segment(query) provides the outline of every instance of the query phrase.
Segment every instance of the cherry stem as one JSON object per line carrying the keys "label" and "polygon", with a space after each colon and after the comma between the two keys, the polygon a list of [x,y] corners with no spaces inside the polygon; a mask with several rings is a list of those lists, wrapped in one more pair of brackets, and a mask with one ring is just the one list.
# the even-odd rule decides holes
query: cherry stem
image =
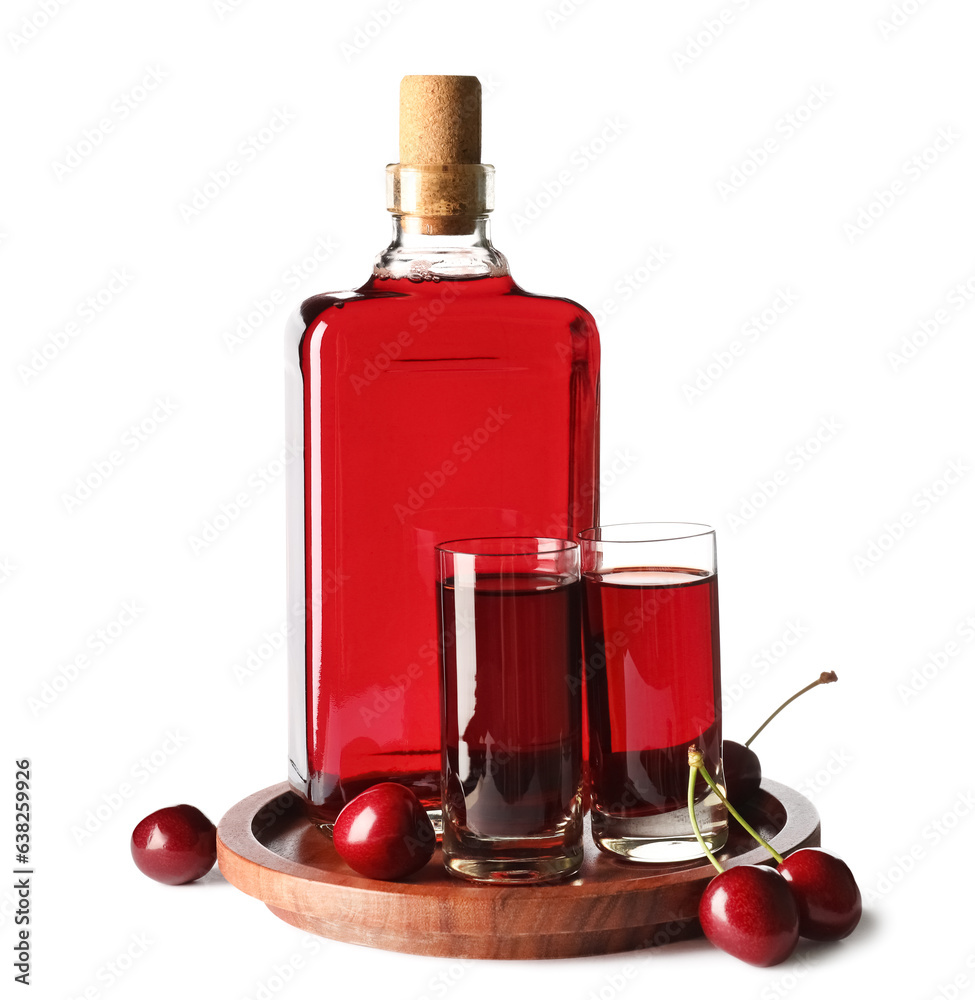
{"label": "cherry stem", "polygon": [[699,768],[698,764],[694,762],[694,755],[703,760],[695,746],[691,746],[688,751],[690,768],[688,791],[688,807],[690,820],[693,831],[701,847],[711,863],[720,875],[725,870],[717,860],[703,838],[696,818],[694,797],[697,773]]}
{"label": "cherry stem", "polygon": [[823,672],[818,679],[809,684],[794,694],[779,706],[762,724],[745,743],[745,747],[749,747],[754,740],[780,712],[796,699],[818,685],[834,682],[838,679],[837,674],[833,671]]}
{"label": "cherry stem", "polygon": [[[784,859],[743,817],[737,809],[732,805],[723,792],[716,784],[708,772],[703,762],[703,756],[692,747],[689,751],[689,761],[693,770],[700,770],[702,776],[730,813],[748,833],[772,855],[780,864]],[[691,759],[691,755],[696,752],[702,758],[695,764]]]}

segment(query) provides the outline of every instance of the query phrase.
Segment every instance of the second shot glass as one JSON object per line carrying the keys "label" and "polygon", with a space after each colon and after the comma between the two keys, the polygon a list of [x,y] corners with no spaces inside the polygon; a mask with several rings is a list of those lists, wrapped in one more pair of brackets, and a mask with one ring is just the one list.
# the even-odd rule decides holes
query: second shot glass
{"label": "second shot glass", "polygon": [[438,544],[442,721],[443,857],[449,873],[472,880],[502,883],[536,883],[566,878],[577,872],[583,856],[580,578],[578,545],[565,539],[530,537],[500,537],[454,541]]}
{"label": "second shot glass", "polygon": [[[708,772],[722,785],[720,667],[715,533],[708,525],[663,522],[610,525],[592,528],[580,534],[584,594],[585,670],[589,715],[592,837],[604,852],[643,862],[683,862],[703,855],[691,825],[687,801],[689,772],[688,749],[692,744],[702,751]],[[708,848],[716,852],[727,840],[726,808],[703,780],[697,782],[695,813]]]}

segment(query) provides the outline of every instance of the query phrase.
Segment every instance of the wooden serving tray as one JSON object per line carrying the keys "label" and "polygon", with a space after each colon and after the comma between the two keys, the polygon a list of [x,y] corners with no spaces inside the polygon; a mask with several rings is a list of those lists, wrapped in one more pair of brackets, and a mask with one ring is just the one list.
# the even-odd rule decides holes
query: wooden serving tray
{"label": "wooden serving tray", "polygon": [[[328,835],[305,819],[300,798],[284,782],[253,794],[233,807],[218,824],[218,864],[226,879],[242,891],[264,902],[273,914],[300,929],[344,942],[431,956],[488,959],[562,958],[624,951],[698,936],[697,905],[714,869],[706,859],[679,865],[645,865],[614,858],[597,851],[589,838],[580,875],[572,881],[547,885],[492,886],[467,883],[445,873],[439,847],[429,865],[405,882],[374,881],[355,874],[338,856]],[[818,812],[808,800],[788,786],[765,779],[744,815],[780,853],[821,843]],[[733,821],[728,845],[719,857],[725,864],[765,863],[771,857]]]}

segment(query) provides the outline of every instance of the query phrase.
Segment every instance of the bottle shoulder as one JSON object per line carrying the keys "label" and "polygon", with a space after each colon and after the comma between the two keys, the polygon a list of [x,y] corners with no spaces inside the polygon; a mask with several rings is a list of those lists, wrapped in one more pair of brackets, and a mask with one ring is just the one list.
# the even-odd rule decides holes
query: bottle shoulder
{"label": "bottle shoulder", "polygon": [[571,299],[527,293],[506,276],[417,282],[375,278],[354,291],[317,294],[306,300],[292,317],[285,340],[288,357],[333,379],[344,374],[355,380],[368,377],[361,372],[395,375],[397,381],[426,380],[433,372],[465,372],[477,381],[493,373],[547,373],[545,377],[557,378],[582,375],[596,388],[601,350],[595,323],[590,313]]}
{"label": "bottle shoulder", "polygon": [[309,327],[319,316],[328,311],[340,311],[348,307],[355,307],[357,312],[361,310],[363,303],[395,297],[398,293],[394,291],[388,292],[384,290],[366,290],[364,286],[358,289],[318,293],[302,301],[297,312],[304,325]]}
{"label": "bottle shoulder", "polygon": [[581,333],[598,338],[598,331],[595,319],[590,311],[584,306],[575,300],[568,297],[547,295],[529,292],[519,288],[519,292],[524,299],[538,303],[538,309],[546,311],[553,319],[560,319],[567,323],[576,332],[575,327]]}
{"label": "bottle shoulder", "polygon": [[481,320],[495,318],[499,323],[531,323],[531,328],[564,326],[577,335],[598,338],[595,319],[585,307],[570,298],[532,293],[519,286],[510,276],[466,278],[442,278],[438,280],[414,281],[404,278],[381,278],[374,276],[357,289],[316,294],[301,302],[296,317],[306,329],[323,321],[329,325],[350,329],[364,324],[408,322],[415,327],[419,317],[438,320],[439,325],[465,324],[475,317]]}

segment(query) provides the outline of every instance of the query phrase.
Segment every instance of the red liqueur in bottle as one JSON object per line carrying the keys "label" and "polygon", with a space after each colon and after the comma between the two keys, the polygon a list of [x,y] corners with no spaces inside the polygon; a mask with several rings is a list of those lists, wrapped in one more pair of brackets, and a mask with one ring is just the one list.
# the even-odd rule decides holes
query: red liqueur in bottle
{"label": "red liqueur in bottle", "polygon": [[394,240],[377,258],[371,277],[357,290],[313,296],[303,303],[288,328],[286,364],[289,447],[303,458],[288,467],[290,780],[307,801],[313,819],[330,825],[345,803],[374,782],[393,780],[411,787],[433,814],[439,813],[441,760],[435,545],[449,539],[491,535],[571,536],[598,521],[598,335],[590,314],[570,300],[528,294],[511,279],[506,259],[491,245],[487,214],[493,206],[493,168],[480,162],[480,86],[474,77],[404,77],[401,95],[401,162],[387,168],[388,207],[393,214]]}

